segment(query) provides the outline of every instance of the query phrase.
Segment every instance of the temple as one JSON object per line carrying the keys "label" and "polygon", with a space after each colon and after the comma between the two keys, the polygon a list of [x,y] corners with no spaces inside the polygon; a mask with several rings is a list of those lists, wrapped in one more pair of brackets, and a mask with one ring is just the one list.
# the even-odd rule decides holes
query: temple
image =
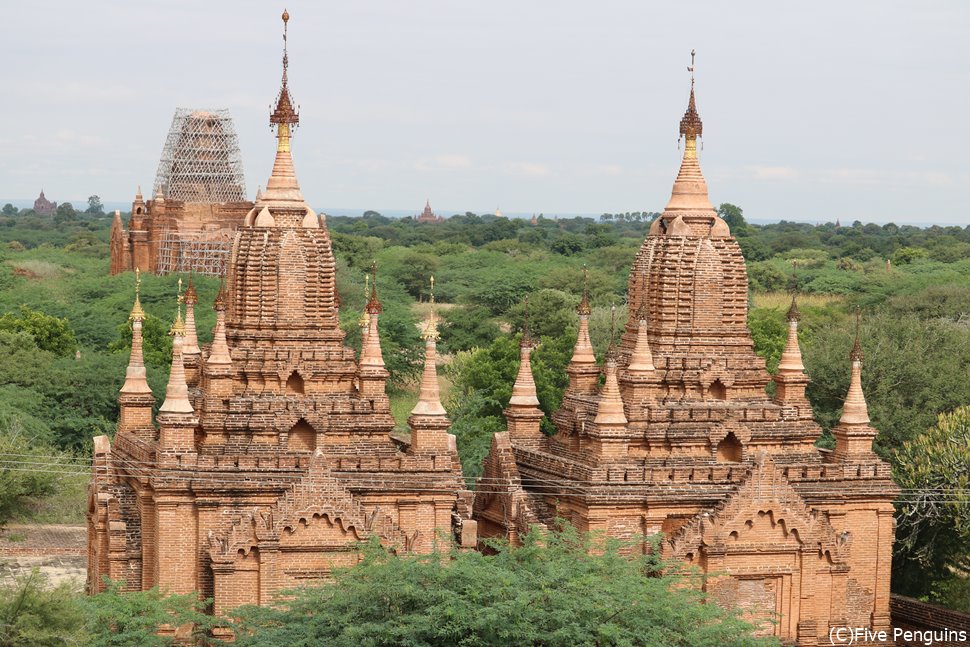
{"label": "temple", "polygon": [[430,200],[427,200],[424,210],[420,215],[416,217],[415,221],[419,223],[438,223],[444,221],[444,218],[435,214],[430,207]]}
{"label": "temple", "polygon": [[326,223],[305,203],[294,168],[290,143],[299,119],[288,86],[285,41],[289,15],[284,12],[284,48],[282,85],[270,121],[277,134],[276,158],[265,190],[243,219],[232,244],[226,283],[214,303],[216,318],[212,344],[199,348],[194,311],[200,304],[191,281],[180,298],[172,332],[174,342],[169,382],[153,421],[156,396],[148,385],[142,351],[143,310],[137,292],[131,314],[132,342],[130,361],[119,399],[121,412],[113,443],[105,436],[95,437],[93,478],[88,493],[88,591],[104,589],[103,575],[123,583],[126,590],[160,589],[214,599],[213,611],[221,615],[242,604],[268,604],[277,592],[327,577],[332,568],[356,562],[361,541],[374,538],[397,551],[429,553],[437,541],[455,539],[461,547],[474,548],[477,538],[450,423],[439,400],[435,360],[437,334],[434,313],[425,331],[426,355],[420,400],[409,418],[410,438],[394,437],[378,326],[381,310],[376,270],[370,287],[366,337],[359,357],[346,345],[339,323],[334,258]]}
{"label": "temple", "polygon": [[47,199],[42,188],[38,198],[34,201],[33,210],[37,215],[50,216],[54,214],[58,204]]}
{"label": "temple", "polygon": [[218,276],[225,273],[234,232],[253,205],[247,198],[238,141],[228,110],[177,109],[162,153],[152,196],[146,201],[139,186],[132,204],[130,221],[126,225],[116,210],[110,236],[111,274],[134,270],[162,274],[189,272]]}
{"label": "temple", "polygon": [[[890,630],[889,598],[896,488],[888,465],[871,450],[876,431],[870,426],[861,385],[862,349],[857,337],[851,357],[851,382],[833,451],[815,446],[821,432],[805,394],[808,381],[797,339],[799,314],[794,300],[788,314],[789,335],[777,375],[771,377],[754,351],[748,321],[748,280],[740,247],[711,203],[696,151],[703,125],[697,109],[692,76],[688,106],[679,128],[686,148],[666,209],[652,224],[629,273],[628,316],[619,344],[599,364],[589,337],[590,300],[586,292],[578,308],[579,330],[561,408],[552,415],[556,435],[544,435],[530,367],[531,344],[523,341],[520,368],[506,414],[509,430],[495,435],[473,509],[480,535],[517,539],[533,525],[548,526],[563,518],[580,529],[628,539],[661,533],[663,554],[699,568],[706,592],[722,604],[739,607],[763,632],[802,646],[828,644],[829,628],[843,626]],[[774,396],[765,390],[774,381]]]}

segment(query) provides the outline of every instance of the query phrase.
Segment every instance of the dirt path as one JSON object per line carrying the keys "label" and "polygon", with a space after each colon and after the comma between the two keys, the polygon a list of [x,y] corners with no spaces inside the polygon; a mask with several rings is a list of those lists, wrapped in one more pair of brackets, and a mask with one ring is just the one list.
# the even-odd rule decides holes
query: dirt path
{"label": "dirt path", "polygon": [[86,574],[86,530],[85,526],[61,525],[10,525],[0,531],[0,585],[7,584],[35,568],[48,577],[51,584],[69,583],[82,590]]}

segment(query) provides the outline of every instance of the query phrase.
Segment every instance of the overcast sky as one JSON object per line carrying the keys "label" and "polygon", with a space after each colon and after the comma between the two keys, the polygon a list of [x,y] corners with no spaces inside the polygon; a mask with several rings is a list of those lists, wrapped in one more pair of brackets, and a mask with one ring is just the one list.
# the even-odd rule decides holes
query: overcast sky
{"label": "overcast sky", "polygon": [[[970,2],[865,0],[800,2],[661,2],[590,0],[380,0],[329,2],[290,0],[290,85],[302,117],[292,148],[306,199],[319,209],[421,209],[427,197],[438,212],[592,213],[663,209],[678,165],[677,130],[689,93],[689,52],[697,49],[697,99],[705,134],[701,160],[713,201],[739,204],[749,218],[970,224],[966,206],[970,187]],[[267,117],[279,85],[283,2],[178,0],[126,2],[30,0],[0,7],[3,99],[0,103],[0,199],[33,199],[42,186],[50,199],[80,203],[95,192],[105,201],[130,200],[137,185],[150,188],[175,107],[227,107],[238,129],[250,196],[269,174],[275,145]]]}

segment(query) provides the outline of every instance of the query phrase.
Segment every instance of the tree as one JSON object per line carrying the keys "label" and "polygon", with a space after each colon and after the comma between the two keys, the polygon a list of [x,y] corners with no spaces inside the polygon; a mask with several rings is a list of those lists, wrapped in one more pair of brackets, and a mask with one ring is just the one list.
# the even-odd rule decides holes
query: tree
{"label": "tree", "polygon": [[742,236],[748,233],[748,226],[743,216],[743,212],[741,208],[735,205],[728,203],[722,203],[718,209],[718,214],[728,225],[733,235],[738,236]]}
{"label": "tree", "polygon": [[71,584],[67,582],[51,587],[45,576],[34,570],[28,575],[19,578],[13,583],[0,588],[0,644],[4,647],[58,647],[65,645],[86,643],[88,637],[83,629],[84,618]]}
{"label": "tree", "polygon": [[[6,523],[28,497],[40,497],[53,494],[58,483],[56,472],[56,464],[64,462],[52,449],[41,444],[34,442],[16,426],[0,431],[0,497],[0,526]],[[53,465],[45,470],[26,469],[39,462]]]}
{"label": "tree", "polygon": [[104,215],[104,208],[102,203],[100,197],[96,195],[93,195],[88,197],[88,207],[85,212],[89,214],[96,215]]}
{"label": "tree", "polygon": [[19,209],[10,203],[6,203],[2,209],[2,214],[6,216],[14,216],[19,213]]}
{"label": "tree", "polygon": [[77,213],[70,202],[65,202],[57,206],[54,216],[54,222],[58,224],[63,224],[77,219]]}
{"label": "tree", "polygon": [[[192,644],[192,638],[203,638],[212,628],[225,624],[204,612],[209,601],[200,600],[197,594],[165,595],[156,587],[146,591],[122,591],[120,583],[108,582],[108,588],[98,595],[79,598],[78,603],[85,615],[85,627],[90,635],[86,644],[92,647],[164,647],[177,644]],[[175,636],[157,634],[159,628],[166,625],[178,628]]]}
{"label": "tree", "polygon": [[[939,415],[936,424],[923,433],[906,442],[895,454],[894,476],[903,493],[897,505],[896,560],[893,574],[895,583],[912,595],[925,595],[936,582],[949,579],[953,572],[964,573],[970,568],[970,405]],[[970,609],[970,600],[964,600],[964,606]]]}
{"label": "tree", "polygon": [[28,333],[32,338],[37,347],[60,356],[72,355],[77,348],[78,344],[75,334],[67,320],[51,316],[39,311],[33,310],[25,306],[21,306],[19,315],[7,312],[0,317],[0,330]]}
{"label": "tree", "polygon": [[569,526],[558,532],[530,531],[520,548],[494,541],[494,555],[440,550],[428,556],[398,556],[373,542],[366,545],[360,565],[336,571],[334,583],[295,591],[276,606],[240,608],[234,628],[239,647],[266,647],[323,644],[334,646],[381,645],[445,646],[458,645],[494,646],[655,645],[707,646],[778,645],[774,638],[755,639],[752,626],[715,604],[704,604],[704,595],[679,568],[660,560],[656,551],[623,553],[624,544],[582,536]]}

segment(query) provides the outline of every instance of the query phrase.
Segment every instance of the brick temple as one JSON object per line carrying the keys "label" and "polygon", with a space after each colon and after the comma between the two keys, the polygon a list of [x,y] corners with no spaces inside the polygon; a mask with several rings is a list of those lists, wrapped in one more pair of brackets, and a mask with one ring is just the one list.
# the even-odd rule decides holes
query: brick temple
{"label": "brick temple", "polygon": [[94,475],[89,492],[88,526],[89,592],[103,589],[102,576],[124,581],[127,591],[155,587],[214,599],[214,613],[223,614],[240,604],[267,604],[276,592],[327,577],[332,568],[356,562],[360,541],[374,538],[399,550],[426,554],[443,537],[473,548],[476,535],[449,420],[439,399],[435,360],[437,332],[433,312],[425,330],[426,356],[420,398],[409,419],[410,439],[394,437],[378,328],[381,309],[375,275],[367,308],[368,326],[359,360],[339,328],[334,255],[325,221],[307,206],[297,180],[290,151],[292,130],[300,121],[287,85],[285,48],[282,86],[270,119],[278,140],[274,167],[265,189],[234,235],[225,286],[213,305],[217,315],[212,344],[200,348],[194,323],[198,299],[190,281],[172,329],[174,338],[170,379],[155,421],[152,412],[156,399],[146,380],[141,329],[145,314],[136,295],[132,316],[132,351],[120,397],[121,417],[112,443],[105,435],[94,439]]}
{"label": "brick temple", "polygon": [[225,275],[234,232],[254,204],[247,199],[238,140],[228,110],[177,109],[163,150],[155,183],[153,197],[146,201],[139,187],[134,198],[127,227],[116,210],[110,234],[110,274],[136,270],[160,274],[192,272],[216,276]]}
{"label": "brick temple", "polygon": [[[578,309],[579,331],[562,406],[552,417],[556,435],[544,436],[530,364],[532,342],[524,335],[518,376],[505,414],[509,430],[494,437],[473,509],[480,535],[517,539],[533,524],[548,526],[563,518],[584,531],[599,531],[620,539],[663,533],[662,552],[710,574],[702,584],[715,600],[741,608],[766,633],[803,646],[827,644],[830,626],[890,628],[889,600],[896,488],[888,465],[872,452],[876,431],[870,425],[860,379],[862,351],[857,338],[851,357],[851,384],[831,452],[814,445],[821,433],[805,394],[808,381],[797,340],[798,312],[794,301],[788,314],[789,336],[777,375],[771,377],[754,351],[748,324],[748,283],[742,251],[710,201],[697,156],[697,140],[703,133],[692,84],[688,108],[679,126],[686,147],[669,203],[651,227],[632,266],[628,286],[628,318],[619,343],[611,346],[602,365],[597,363],[589,337],[590,304],[585,293]],[[776,385],[773,398],[765,393],[771,380]]]}

